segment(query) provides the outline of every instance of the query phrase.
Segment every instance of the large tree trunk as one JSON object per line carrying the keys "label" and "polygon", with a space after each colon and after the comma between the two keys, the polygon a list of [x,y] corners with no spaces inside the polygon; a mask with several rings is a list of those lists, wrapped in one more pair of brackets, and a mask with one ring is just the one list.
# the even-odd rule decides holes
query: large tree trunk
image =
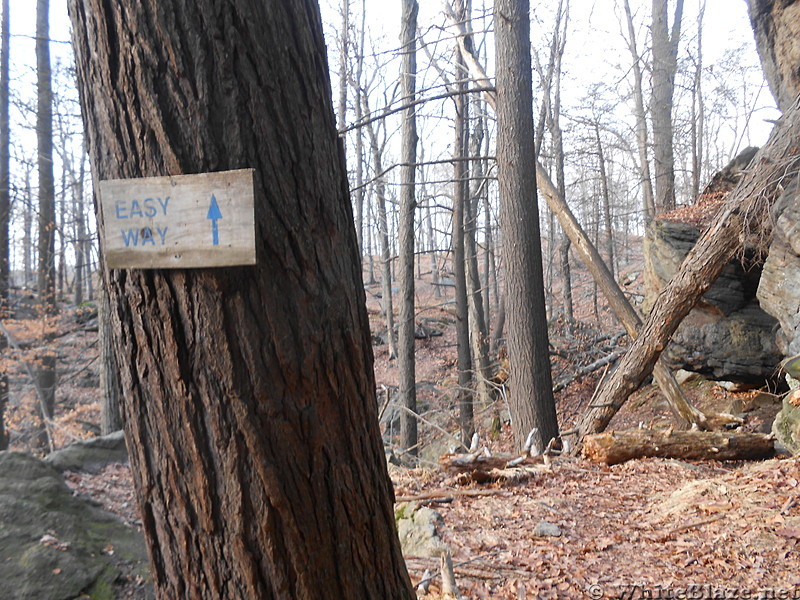
{"label": "large tree trunk", "polygon": [[530,431],[536,429],[533,439],[540,449],[559,434],[552,387],[549,357],[536,186],[536,166],[532,111],[529,1],[525,0],[495,0],[497,117],[497,154],[504,264],[506,276],[506,299],[509,323],[508,346],[512,377],[511,409],[516,447],[521,450]]}
{"label": "large tree trunk", "polygon": [[407,409],[401,416],[401,447],[417,455],[417,422],[415,414],[417,410],[415,372],[415,321],[414,234],[416,199],[415,195],[417,135],[415,106],[411,103],[415,100],[416,76],[416,49],[418,4],[416,0],[403,0],[402,7],[401,38],[402,53],[401,70],[402,101],[410,106],[404,110],[401,133],[402,137],[400,177],[401,182],[399,228],[400,295],[398,345],[398,360],[400,400]]}
{"label": "large tree trunk", "polygon": [[392,497],[378,426],[370,338],[343,158],[337,140],[319,11],[314,1],[206,0],[142,0],[133,3],[75,0],[70,4],[80,93],[96,180],[255,168],[256,267],[183,270],[106,270],[117,354],[120,362],[126,435],[157,595],[165,599],[299,598],[414,598],[395,532]]}
{"label": "large tree trunk", "polygon": [[653,131],[653,148],[655,179],[655,207],[658,214],[672,210],[675,206],[675,183],[672,112],[674,100],[674,83],[677,66],[677,58],[683,8],[683,0],[677,0],[671,33],[668,22],[668,0],[652,0],[652,43],[653,63],[651,112]]}
{"label": "large tree trunk", "polygon": [[707,229],[684,260],[679,270],[662,290],[638,337],[618,364],[617,368],[604,384],[594,406],[581,417],[578,424],[579,437],[602,431],[630,394],[639,387],[647,376],[675,330],[703,293],[709,289],[727,263],[742,246],[742,239],[754,232],[762,232],[769,218],[769,209],[784,187],[795,177],[800,161],[800,109],[796,103],[775,127],[768,141],[755,156],[749,169]]}
{"label": "large tree trunk", "polygon": [[[10,177],[9,90],[10,15],[9,8],[9,0],[2,0],[2,12],[0,24],[0,320],[7,318],[10,279],[9,258],[10,185]],[[6,433],[4,416],[8,398],[8,375],[4,368],[0,376],[0,451],[8,448],[8,438]],[[7,346],[6,336],[0,336],[0,354]]]}

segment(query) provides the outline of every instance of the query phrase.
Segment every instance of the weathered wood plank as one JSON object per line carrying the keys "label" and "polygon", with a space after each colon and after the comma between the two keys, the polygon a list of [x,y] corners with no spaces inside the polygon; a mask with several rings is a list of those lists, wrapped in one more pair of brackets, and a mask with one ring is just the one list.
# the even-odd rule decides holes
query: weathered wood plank
{"label": "weathered wood plank", "polygon": [[203,174],[100,181],[99,189],[101,217],[104,221],[102,241],[105,259],[110,268],[197,268],[256,264],[255,250],[253,196],[253,169],[238,170]]}

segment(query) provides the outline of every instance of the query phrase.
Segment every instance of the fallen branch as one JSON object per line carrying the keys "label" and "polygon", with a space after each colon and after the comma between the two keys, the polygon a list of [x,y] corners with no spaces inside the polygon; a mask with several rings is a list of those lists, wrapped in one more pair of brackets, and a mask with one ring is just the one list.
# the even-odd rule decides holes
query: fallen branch
{"label": "fallen branch", "polygon": [[623,351],[616,351],[604,357],[576,370],[572,376],[560,380],[554,385],[553,390],[555,392],[562,390],[575,380],[599,369],[616,361],[619,357],[623,355]]}
{"label": "fallen branch", "polygon": [[509,495],[508,491],[500,489],[477,490],[471,489],[462,490],[456,489],[449,489],[447,490],[436,490],[416,495],[404,496],[399,496],[395,498],[395,503],[404,502],[416,502],[428,500],[435,500],[458,497],[478,497],[492,495]]}
{"label": "fallen branch", "polygon": [[753,433],[656,430],[635,429],[627,431],[611,432],[589,435],[584,438],[583,447],[584,455],[593,461],[612,465],[638,458],[653,457],[692,460],[755,460],[768,458],[774,455],[774,439],[769,435]]}

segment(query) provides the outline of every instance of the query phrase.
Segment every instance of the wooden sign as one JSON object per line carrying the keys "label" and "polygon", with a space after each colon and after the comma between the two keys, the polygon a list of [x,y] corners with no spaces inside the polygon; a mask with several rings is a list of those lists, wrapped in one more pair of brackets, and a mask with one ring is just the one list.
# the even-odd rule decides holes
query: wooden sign
{"label": "wooden sign", "polygon": [[109,268],[198,268],[255,264],[253,169],[223,172],[121,180],[101,181],[99,187],[101,208],[104,256]]}

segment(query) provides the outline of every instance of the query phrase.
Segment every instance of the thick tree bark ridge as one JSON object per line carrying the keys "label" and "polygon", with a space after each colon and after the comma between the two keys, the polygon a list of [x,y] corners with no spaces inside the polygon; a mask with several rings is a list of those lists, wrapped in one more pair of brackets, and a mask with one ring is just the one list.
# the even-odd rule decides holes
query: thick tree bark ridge
{"label": "thick tree bark ridge", "polygon": [[341,147],[337,143],[320,16],[315,2],[294,0],[280,2],[151,0],[127,3],[73,0],[70,5],[80,92],[95,179],[107,179],[255,168],[257,267],[184,271],[106,271],[124,394],[123,407],[132,466],[159,598],[414,598],[394,528],[391,483],[388,479],[378,427],[368,323]]}
{"label": "thick tree bark ridge", "polygon": [[584,413],[577,425],[579,438],[603,430],[631,393],[637,389],[652,370],[655,363],[681,321],[717,278],[726,264],[743,245],[743,239],[770,226],[769,210],[782,191],[797,175],[800,164],[800,99],[798,99],[775,126],[768,141],[757,153],[744,176],[707,229],[684,260],[679,270],[662,290],[639,336],[630,347],[598,394],[595,407]]}

